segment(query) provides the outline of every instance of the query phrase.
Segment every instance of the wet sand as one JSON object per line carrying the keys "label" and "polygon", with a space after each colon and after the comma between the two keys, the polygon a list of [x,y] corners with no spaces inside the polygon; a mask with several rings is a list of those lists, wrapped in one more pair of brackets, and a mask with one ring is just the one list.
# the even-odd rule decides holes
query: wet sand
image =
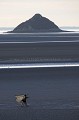
{"label": "wet sand", "polygon": [[[33,120],[31,119],[36,120],[34,119],[41,120],[64,120],[62,119],[69,120],[78,120],[79,118],[79,67],[69,67],[67,68],[47,68],[19,69],[6,69],[0,70],[0,93],[1,97],[0,98],[0,119],[3,120],[9,120],[7,119],[14,120],[18,120],[16,119],[23,120]],[[15,95],[19,94],[23,94],[28,93],[29,97],[27,102],[28,104],[28,106],[22,106],[16,102],[15,97]]]}
{"label": "wet sand", "polygon": [[[75,33],[71,34],[66,34],[62,33],[64,34],[49,34],[41,35],[35,34],[28,35],[30,34],[10,34],[0,35],[0,63],[20,63],[37,62],[58,62],[71,61],[69,62],[77,61],[78,63],[79,59],[79,34]],[[74,42],[71,42],[72,41]],[[14,43],[11,43],[12,42]],[[22,43],[19,43],[20,42]],[[26,43],[23,43],[24,42]]]}
{"label": "wet sand", "polygon": [[14,109],[10,110],[9,109],[7,110],[0,110],[1,111],[0,114],[0,120],[19,120],[17,119],[22,120],[78,120],[79,118],[79,110],[49,110],[51,109],[47,110],[43,109],[41,110],[37,109],[33,109],[25,108],[26,109],[20,108],[21,109],[17,108],[19,109],[14,110],[16,109],[12,110]]}
{"label": "wet sand", "polygon": [[9,60],[9,63],[13,61],[14,62],[27,62],[25,63],[32,62],[50,62],[63,61],[61,62],[66,61],[79,61],[79,43],[47,43],[37,44],[39,43],[35,44],[15,44],[11,43],[13,44],[9,44],[5,43],[7,44],[0,44],[0,63],[1,61],[4,62],[8,62]]}

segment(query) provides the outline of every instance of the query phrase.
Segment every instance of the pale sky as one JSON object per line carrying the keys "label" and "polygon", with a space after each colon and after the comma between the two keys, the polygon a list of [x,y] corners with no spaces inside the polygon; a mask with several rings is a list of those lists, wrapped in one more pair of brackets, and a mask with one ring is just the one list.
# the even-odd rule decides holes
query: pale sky
{"label": "pale sky", "polygon": [[33,16],[34,14],[39,13],[43,16],[47,17],[48,18],[60,27],[63,26],[79,26],[79,0],[0,0],[0,27],[15,27],[22,22],[23,22],[27,20]]}

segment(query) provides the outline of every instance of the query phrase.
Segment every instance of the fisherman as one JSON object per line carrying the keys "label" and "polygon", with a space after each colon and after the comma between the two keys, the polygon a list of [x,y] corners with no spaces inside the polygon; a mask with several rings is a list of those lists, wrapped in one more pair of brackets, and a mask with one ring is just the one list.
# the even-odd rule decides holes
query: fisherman
{"label": "fisherman", "polygon": [[22,102],[27,104],[27,100],[28,96],[25,94],[23,100],[22,98]]}

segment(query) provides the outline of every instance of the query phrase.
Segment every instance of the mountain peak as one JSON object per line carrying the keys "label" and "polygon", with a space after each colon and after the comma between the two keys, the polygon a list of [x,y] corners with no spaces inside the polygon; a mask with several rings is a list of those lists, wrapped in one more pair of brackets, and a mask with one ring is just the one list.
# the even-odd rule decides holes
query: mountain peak
{"label": "mountain peak", "polygon": [[42,15],[38,13],[37,13],[32,17],[42,17]]}
{"label": "mountain peak", "polygon": [[34,19],[38,19],[42,18],[42,15],[38,13],[36,14],[31,18]]}

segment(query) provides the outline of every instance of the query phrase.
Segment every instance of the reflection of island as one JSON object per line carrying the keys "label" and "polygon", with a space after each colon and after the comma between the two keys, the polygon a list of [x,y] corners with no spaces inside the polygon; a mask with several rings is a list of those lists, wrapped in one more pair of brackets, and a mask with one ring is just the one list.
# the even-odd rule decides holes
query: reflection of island
{"label": "reflection of island", "polygon": [[19,25],[12,31],[10,32],[17,33],[22,33],[35,32],[60,32],[63,30],[60,30],[58,26],[53,23],[53,22],[46,18],[41,16],[40,14],[35,14],[32,18],[24,22]]}

